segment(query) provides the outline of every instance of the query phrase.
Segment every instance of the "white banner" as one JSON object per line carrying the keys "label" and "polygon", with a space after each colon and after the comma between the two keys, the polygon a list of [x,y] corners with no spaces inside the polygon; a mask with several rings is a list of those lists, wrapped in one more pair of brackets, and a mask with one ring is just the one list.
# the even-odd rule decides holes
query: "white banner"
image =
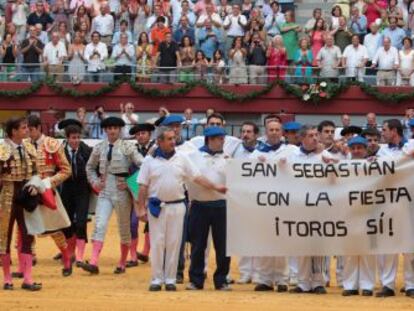
{"label": "white banner", "polygon": [[227,255],[252,256],[340,255],[375,254],[384,254],[414,252],[414,161],[410,159],[387,159],[379,162],[355,161],[344,161],[337,164],[263,162],[248,160],[231,160],[226,168],[228,190],[227,198]]}

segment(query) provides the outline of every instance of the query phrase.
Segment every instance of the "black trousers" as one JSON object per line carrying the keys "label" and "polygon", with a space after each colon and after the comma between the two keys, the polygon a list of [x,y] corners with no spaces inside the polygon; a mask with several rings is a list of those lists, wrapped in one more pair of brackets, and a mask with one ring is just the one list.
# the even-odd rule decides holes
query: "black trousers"
{"label": "black trousers", "polygon": [[213,277],[215,288],[219,288],[226,284],[226,279],[230,266],[230,257],[226,257],[226,204],[224,200],[219,201],[215,201],[203,202],[193,201],[191,207],[189,215],[189,235],[191,243],[191,262],[189,272],[190,281],[199,288],[203,288],[205,279],[204,271],[205,265],[205,254],[210,226],[212,231],[213,243],[216,255],[216,270]]}
{"label": "black trousers", "polygon": [[116,81],[123,78],[125,74],[126,75],[131,75],[131,66],[123,65],[116,65],[114,69],[114,73],[115,75],[114,80],[116,80]]}
{"label": "black trousers", "polygon": [[17,222],[18,228],[21,235],[21,253],[26,254],[32,254],[32,246],[34,239],[33,235],[28,234],[24,218],[24,208],[20,205],[15,202],[17,194],[20,192],[26,182],[14,182],[14,192],[9,223],[7,235],[7,248],[6,252],[10,255],[10,249],[12,238],[14,222]]}
{"label": "black trousers", "polygon": [[61,196],[62,202],[66,210],[71,222],[71,226],[67,228],[63,229],[64,234],[67,239],[71,238],[74,234],[79,239],[87,240],[87,221],[88,217],[89,203],[90,193],[88,184],[84,182],[79,182],[75,180],[66,180],[62,186]]}

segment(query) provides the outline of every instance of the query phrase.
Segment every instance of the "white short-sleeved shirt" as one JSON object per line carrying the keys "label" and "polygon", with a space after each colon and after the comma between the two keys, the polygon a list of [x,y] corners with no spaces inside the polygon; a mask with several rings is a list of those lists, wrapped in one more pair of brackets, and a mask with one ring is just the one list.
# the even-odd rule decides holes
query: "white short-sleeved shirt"
{"label": "white short-sleeved shirt", "polygon": [[392,45],[388,51],[386,51],[383,46],[379,49],[377,51],[372,62],[377,65],[379,70],[392,70],[394,67],[394,65],[399,65],[399,61],[398,50],[394,47]]}
{"label": "white short-sleeved shirt", "polygon": [[412,151],[411,143],[406,143],[402,148],[396,147],[391,147],[387,144],[385,144],[381,145],[379,151],[378,149],[377,156],[380,157],[397,157],[404,156],[402,155],[406,152],[409,152],[410,148]]}
{"label": "white short-sleeved shirt", "polygon": [[[226,135],[223,149],[224,153],[232,157],[236,149],[241,142],[242,141],[238,138],[233,136]],[[201,148],[205,143],[204,139],[206,138],[203,136],[197,136],[192,138],[189,142],[193,144],[197,149]]]}
{"label": "white short-sleeved shirt", "polygon": [[290,144],[288,145],[282,143],[282,145],[276,150],[275,151],[263,152],[256,149],[250,156],[252,159],[256,159],[261,156],[265,158],[267,160],[271,160],[277,158],[288,157],[294,152],[298,149],[298,147]]}
{"label": "white short-sleeved shirt", "polygon": [[[225,172],[225,167],[228,156],[224,153],[220,154],[212,155],[202,151],[198,150],[189,154],[189,157],[194,164],[200,171],[201,175],[206,178],[211,182],[215,184],[219,184],[223,185],[226,183]],[[186,184],[188,191],[190,200],[205,201],[209,201],[224,200],[225,198],[224,194],[219,193],[213,190],[208,189],[195,183],[190,181]]]}
{"label": "white short-sleeved shirt", "polygon": [[[235,16],[234,15],[226,16],[223,25],[227,27],[229,24],[230,26],[227,30],[227,36],[234,37],[244,36],[245,30],[244,32],[244,27],[247,23],[246,17],[245,16],[240,14],[241,15]],[[240,22],[243,26],[239,25],[239,20],[241,21]]]}
{"label": "white short-sleeved shirt", "polygon": [[169,160],[159,157],[147,156],[142,163],[137,182],[140,184],[148,186],[149,197],[156,197],[164,202],[180,200],[185,198],[184,189],[184,183],[193,180],[201,175],[199,170],[189,159],[184,153],[176,152]]}
{"label": "white short-sleeved shirt", "polygon": [[365,46],[359,44],[357,49],[351,44],[346,47],[343,54],[343,58],[346,58],[346,75],[349,76],[354,76],[355,74],[355,69],[361,64],[364,59],[368,60],[368,52]]}

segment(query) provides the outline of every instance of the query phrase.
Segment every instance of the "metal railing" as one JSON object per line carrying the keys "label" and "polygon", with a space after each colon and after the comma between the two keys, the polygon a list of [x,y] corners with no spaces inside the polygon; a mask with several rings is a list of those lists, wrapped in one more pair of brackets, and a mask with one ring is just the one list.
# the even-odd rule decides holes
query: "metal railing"
{"label": "metal railing", "polygon": [[205,80],[212,83],[221,84],[265,84],[275,79],[283,79],[287,82],[295,84],[309,84],[323,81],[344,82],[351,79],[372,85],[395,86],[410,86],[414,81],[414,76],[404,76],[404,72],[397,69],[383,70],[371,67],[353,68],[338,67],[325,69],[311,66],[277,66],[241,65],[220,66],[208,65],[194,65],[170,67],[140,66],[136,64],[126,65],[119,65],[111,63],[102,64],[102,69],[98,71],[90,71],[87,64],[80,64],[76,66],[66,63],[55,65],[48,65],[43,63],[35,64],[25,64],[21,63],[11,64],[0,63],[0,82],[34,82],[51,76],[55,78],[57,82],[89,83],[94,82],[108,83],[125,76],[141,82],[162,83],[183,83],[198,80]]}

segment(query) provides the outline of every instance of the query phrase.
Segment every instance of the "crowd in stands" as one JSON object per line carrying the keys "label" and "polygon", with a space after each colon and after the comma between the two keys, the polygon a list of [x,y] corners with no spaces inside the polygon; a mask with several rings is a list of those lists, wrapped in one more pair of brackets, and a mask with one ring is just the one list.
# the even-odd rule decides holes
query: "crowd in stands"
{"label": "crowd in stands", "polygon": [[342,0],[333,5],[331,12],[325,12],[319,8],[315,8],[312,16],[303,26],[295,22],[295,1],[240,0],[119,0],[0,0],[0,56],[2,64],[2,80],[38,81],[47,75],[55,78],[57,82],[70,81],[76,84],[83,81],[96,82],[106,82],[118,79],[126,75],[140,82],[152,82],[169,83],[208,80],[216,83],[245,84],[265,84],[278,78],[299,83],[308,83],[321,79],[335,81],[351,79],[373,83],[382,86],[394,85],[403,86],[414,85],[414,51],[412,47],[414,4],[412,0]]}

